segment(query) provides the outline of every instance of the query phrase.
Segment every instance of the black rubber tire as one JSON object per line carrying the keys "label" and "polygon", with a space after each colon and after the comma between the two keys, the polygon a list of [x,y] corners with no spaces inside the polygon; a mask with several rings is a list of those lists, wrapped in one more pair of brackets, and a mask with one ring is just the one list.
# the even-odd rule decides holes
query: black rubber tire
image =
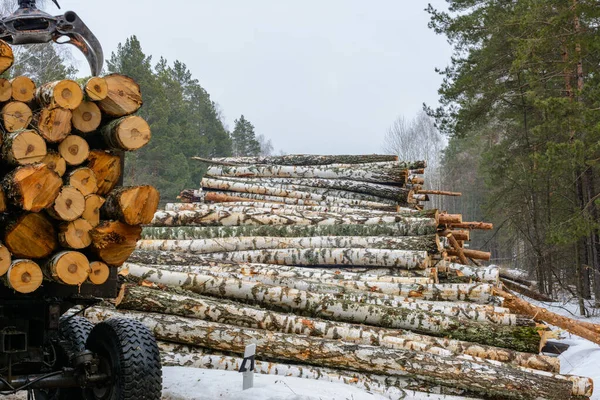
{"label": "black rubber tire", "polygon": [[150,331],[139,322],[125,319],[108,319],[94,327],[88,338],[86,348],[92,351],[100,357],[101,361],[100,370],[111,375],[111,381],[102,387],[86,389],[84,391],[84,400],[160,400],[162,389],[162,371],[159,350],[155,339]]}
{"label": "black rubber tire", "polygon": [[[59,322],[59,338],[64,341],[65,351],[62,362],[63,364],[68,365],[69,361],[68,356],[85,350],[88,337],[94,326],[90,321],[83,317],[79,316],[70,317],[62,316]],[[37,400],[67,400],[78,399],[82,397],[82,389],[73,388],[67,389],[41,390],[34,390],[34,398]]]}

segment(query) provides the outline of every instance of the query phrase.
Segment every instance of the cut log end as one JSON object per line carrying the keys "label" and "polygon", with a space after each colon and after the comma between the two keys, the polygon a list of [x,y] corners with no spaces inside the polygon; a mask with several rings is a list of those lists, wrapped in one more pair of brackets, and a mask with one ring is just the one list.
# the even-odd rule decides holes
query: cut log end
{"label": "cut log end", "polygon": [[157,210],[160,199],[160,194],[153,186],[141,186],[139,187],[125,187],[116,189],[110,193],[102,210],[108,219],[114,219],[119,220],[129,225],[149,224],[152,220]]}
{"label": "cut log end", "polygon": [[76,188],[85,196],[87,196],[91,194],[95,194],[98,190],[98,182],[94,173],[91,169],[86,167],[82,167],[75,170],[69,174],[67,181],[68,185],[72,186]]}
{"label": "cut log end", "polygon": [[52,207],[47,210],[53,218],[64,221],[73,221],[81,217],[85,209],[86,204],[85,197],[76,188],[68,186],[64,186]]}
{"label": "cut log end", "polygon": [[2,244],[0,244],[0,276],[4,276],[7,273],[10,266],[12,262],[12,256],[10,252],[7,247]]}
{"label": "cut log end", "polygon": [[86,220],[93,227],[98,226],[100,222],[100,210],[104,204],[106,200],[102,197],[96,194],[92,194],[85,197],[85,209],[81,217]]}
{"label": "cut log end", "polygon": [[51,109],[47,108],[43,108],[37,118],[37,127],[40,134],[50,143],[57,143],[63,141],[70,135],[72,128],[72,113],[70,110],[62,108],[55,108]]}
{"label": "cut log end", "polygon": [[89,247],[92,242],[91,232],[93,228],[86,220],[80,218],[74,221],[66,223],[60,225],[58,235],[59,242],[63,247],[71,249],[83,249]]}
{"label": "cut log end", "polygon": [[15,221],[9,224],[4,237],[4,244],[15,257],[37,259],[44,258],[50,255],[58,245],[55,230],[53,224],[42,213],[30,213],[22,216]]}
{"label": "cut log end", "polygon": [[92,102],[84,101],[78,108],[73,111],[72,121],[74,128],[78,131],[83,133],[87,133],[95,131],[100,125],[102,119],[102,115],[100,109],[96,104]]}
{"label": "cut log end", "polygon": [[90,265],[86,256],[81,253],[73,251],[65,251],[55,255],[48,263],[47,270],[49,278],[57,282],[67,285],[77,286],[83,284],[88,278],[90,274]]}
{"label": "cut log end", "polygon": [[13,65],[14,61],[14,56],[13,51],[11,47],[8,43],[4,41],[0,41],[0,74],[5,72]]}
{"label": "cut log end", "polygon": [[14,132],[26,129],[31,122],[33,117],[32,109],[26,103],[15,101],[13,101],[5,104],[1,111],[4,127],[9,132]]}
{"label": "cut log end", "polygon": [[110,269],[106,263],[98,261],[90,263],[90,273],[88,279],[89,282],[95,285],[101,285],[107,282],[110,275]]}
{"label": "cut log end", "polygon": [[2,78],[0,78],[0,102],[9,102],[12,97],[12,86],[9,80]]}
{"label": "cut log end", "polygon": [[15,166],[32,164],[40,162],[46,157],[47,151],[46,143],[43,138],[34,131],[29,130],[11,133],[5,138],[2,150],[2,156],[5,162]]}
{"label": "cut log end", "polygon": [[15,78],[11,80],[12,88],[12,98],[17,101],[25,103],[31,102],[35,98],[36,87],[35,83],[29,78],[24,76],[20,76]]}
{"label": "cut log end", "polygon": [[15,260],[9,268],[6,279],[8,287],[19,293],[26,294],[34,292],[40,287],[43,282],[43,273],[38,264],[30,260]]}
{"label": "cut log end", "polygon": [[84,88],[87,98],[92,101],[100,101],[105,99],[108,95],[108,85],[105,79],[101,77],[93,77],[87,81]]}
{"label": "cut log end", "polygon": [[103,129],[103,136],[108,146],[113,149],[128,151],[138,150],[148,144],[151,138],[151,134],[150,127],[144,119],[138,116],[129,116],[112,122]]}
{"label": "cut log end", "polygon": [[60,81],[48,83],[40,87],[37,92],[38,101],[43,104],[52,107],[59,107],[74,111],[80,105],[83,100],[83,92],[80,86],[73,80],[62,80]]}
{"label": "cut log end", "polygon": [[81,136],[71,135],[61,142],[58,149],[60,154],[69,166],[76,166],[80,165],[87,160],[90,152],[89,146],[87,142]]}
{"label": "cut log end", "polygon": [[119,181],[122,170],[119,156],[110,152],[95,150],[90,153],[87,166],[93,171],[97,180],[98,189],[96,194],[103,196],[112,191]]}
{"label": "cut log end", "polygon": [[61,178],[65,173],[67,168],[66,161],[62,158],[58,152],[51,150],[49,150],[44,158],[41,162],[47,166],[50,170],[56,172]]}
{"label": "cut log end", "polygon": [[53,204],[59,193],[62,186],[62,182],[61,178],[44,164],[35,164],[17,168],[10,174],[5,177],[3,184],[8,198],[22,209],[27,211],[38,212],[49,207]]}
{"label": "cut log end", "polygon": [[107,84],[108,90],[107,97],[98,103],[103,112],[113,117],[121,117],[135,113],[142,105],[142,99],[140,87],[134,80],[126,76],[118,74],[112,74],[104,77]]}
{"label": "cut log end", "polygon": [[120,222],[112,221],[104,221],[91,232],[92,238],[92,249],[97,256],[103,261],[110,266],[120,266],[128,259],[135,249],[137,242],[141,237],[142,228],[139,226],[131,226]]}

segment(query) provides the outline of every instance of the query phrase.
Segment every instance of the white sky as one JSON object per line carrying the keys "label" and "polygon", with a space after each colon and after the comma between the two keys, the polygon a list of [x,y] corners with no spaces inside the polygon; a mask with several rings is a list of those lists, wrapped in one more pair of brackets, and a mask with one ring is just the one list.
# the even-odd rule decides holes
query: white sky
{"label": "white sky", "polygon": [[[59,0],[63,10],[59,12],[51,3],[47,9],[53,14],[68,10],[76,11],[103,43],[106,57],[130,35],[137,35],[146,54],[184,62],[221,108],[229,126],[242,114],[255,125],[257,133],[272,139],[275,149],[289,153],[353,154],[381,152],[385,131],[400,114],[411,119],[421,108],[423,102],[436,105],[438,88],[441,80],[433,68],[446,66],[450,59],[450,48],[443,37],[437,36],[427,28],[426,0],[224,0],[170,1],[144,0]],[[444,7],[444,0],[431,0],[435,7]],[[79,67],[87,72],[87,65],[81,62]]]}

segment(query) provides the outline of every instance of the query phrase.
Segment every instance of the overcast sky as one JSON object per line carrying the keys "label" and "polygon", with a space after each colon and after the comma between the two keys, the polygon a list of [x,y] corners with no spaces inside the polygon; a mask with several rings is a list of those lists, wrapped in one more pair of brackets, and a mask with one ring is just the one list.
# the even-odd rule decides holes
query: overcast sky
{"label": "overcast sky", "polygon": [[[433,68],[447,66],[451,51],[443,37],[437,36],[427,28],[428,16],[424,9],[428,2],[416,0],[205,0],[172,1],[146,0],[59,0],[63,10],[75,10],[102,41],[107,58],[117,45],[131,35],[137,35],[146,54],[184,62],[221,108],[229,126],[242,114],[254,124],[257,132],[271,139],[276,149],[289,153],[353,154],[381,152],[385,132],[398,116],[413,117],[421,108],[423,103],[436,104],[440,79]],[[444,7],[444,0],[431,0],[436,7]],[[51,5],[47,8],[52,14],[61,12]],[[82,63],[78,67],[88,73],[87,65]]]}

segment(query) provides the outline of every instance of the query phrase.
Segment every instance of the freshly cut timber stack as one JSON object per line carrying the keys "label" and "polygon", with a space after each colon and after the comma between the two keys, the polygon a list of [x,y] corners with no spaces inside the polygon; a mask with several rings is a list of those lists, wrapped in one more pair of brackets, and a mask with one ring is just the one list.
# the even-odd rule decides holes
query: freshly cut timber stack
{"label": "freshly cut timber stack", "polygon": [[[134,249],[142,231],[141,224],[150,223],[158,206],[159,194],[153,187],[118,187],[122,174],[121,153],[136,150],[147,144],[151,137],[150,128],[143,118],[133,115],[142,105],[140,87],[130,78],[116,73],[105,77],[93,77],[82,85],[69,79],[37,85],[28,77],[20,76],[10,80],[0,79],[2,91],[0,151],[0,207],[2,226],[0,233],[0,274],[5,285],[16,292],[24,294],[37,291],[45,281],[74,286],[85,284],[103,285],[109,277],[111,268],[122,265]],[[3,41],[0,45],[6,57],[8,46]]]}
{"label": "freshly cut timber stack", "polygon": [[[257,343],[257,372],[348,383],[395,399],[413,398],[416,391],[483,398],[548,399],[584,398],[591,396],[593,385],[589,378],[560,375],[560,360],[540,351],[554,334],[543,322],[549,314],[530,308],[499,288],[499,268],[470,265],[471,259],[488,259],[489,254],[463,248],[473,229],[491,229],[490,224],[463,222],[461,216],[421,208],[414,196],[422,194],[421,181],[410,176],[423,173],[424,163],[403,163],[390,156],[288,156],[280,157],[204,160],[217,165],[209,168],[200,190],[181,193],[186,203],[168,204],[143,231],[143,239],[120,272],[126,281],[114,307],[94,307],[85,312],[93,322],[122,315],[143,322],[161,341],[163,364],[222,369],[239,369],[246,344]],[[600,341],[600,331],[586,327],[590,339]],[[568,322],[554,319],[549,323],[566,326]]]}

